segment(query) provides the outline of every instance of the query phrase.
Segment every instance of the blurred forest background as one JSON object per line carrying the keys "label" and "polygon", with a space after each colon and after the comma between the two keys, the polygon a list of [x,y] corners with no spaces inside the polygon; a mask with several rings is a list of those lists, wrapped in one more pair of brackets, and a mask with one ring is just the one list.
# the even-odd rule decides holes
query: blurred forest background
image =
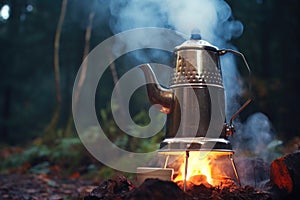
{"label": "blurred forest background", "polygon": [[[90,50],[113,34],[109,26],[111,15],[108,8],[109,0],[0,0],[0,46],[1,50],[0,59],[0,157],[3,161],[0,165],[2,172],[9,172],[10,168],[21,167],[34,172],[41,170],[48,171],[55,164],[68,168],[70,172],[94,170],[101,164],[90,157],[78,139],[73,123],[71,107],[72,103],[72,89],[77,72],[84,58]],[[300,127],[299,84],[300,78],[299,61],[299,22],[300,8],[298,0],[250,0],[246,1],[232,0],[226,0],[232,9],[234,18],[241,21],[244,26],[244,32],[241,37],[232,40],[233,44],[243,53],[252,69],[253,90],[255,97],[255,103],[246,111],[246,115],[257,110],[267,115],[272,123],[277,138],[283,141],[285,146],[289,146],[300,141]],[[131,149],[139,149],[143,151],[156,148],[159,141],[159,137],[147,142],[141,143],[128,138],[118,138],[118,129],[114,124],[109,107],[110,103],[110,97],[114,83],[114,75],[120,77],[128,68],[122,68],[122,63],[116,63],[107,73],[106,79],[102,81],[106,86],[99,97],[97,110],[113,140],[119,141],[119,145]],[[134,99],[133,117],[137,123],[148,123],[147,111],[149,107],[148,99],[143,94]],[[107,171],[99,173],[107,175]]]}

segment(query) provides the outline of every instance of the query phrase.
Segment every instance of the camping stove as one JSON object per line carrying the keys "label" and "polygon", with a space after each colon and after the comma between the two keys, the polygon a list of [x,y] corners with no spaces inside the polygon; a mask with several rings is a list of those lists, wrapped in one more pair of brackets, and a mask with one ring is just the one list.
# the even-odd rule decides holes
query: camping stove
{"label": "camping stove", "polygon": [[[166,89],[160,86],[149,64],[140,66],[144,73],[147,83],[147,90],[149,99],[152,104],[157,104],[161,105],[161,111],[167,114],[166,129],[165,139],[161,143],[158,153],[166,156],[165,159],[164,168],[173,168],[175,172],[173,180],[182,181],[185,190],[189,176],[191,176],[192,171],[196,171],[194,179],[203,173],[201,169],[202,165],[209,164],[209,176],[212,181],[209,183],[214,184],[213,179],[221,179],[217,176],[225,176],[220,172],[216,173],[214,172],[223,170],[215,170],[212,163],[219,158],[226,157],[233,172],[235,181],[240,184],[239,177],[234,163],[233,156],[234,152],[228,137],[234,133],[234,129],[231,122],[235,116],[231,119],[229,124],[226,123],[225,114],[225,98],[222,74],[220,63],[220,57],[228,52],[240,55],[244,58],[241,53],[231,50],[220,50],[206,41],[202,40],[199,33],[191,34],[191,38],[175,48],[174,52],[175,58],[175,71],[172,77],[170,87]],[[181,167],[174,166],[174,161],[180,163]],[[206,164],[201,163],[204,157],[207,159]],[[172,163],[169,162],[172,157]],[[194,160],[198,157],[198,161]],[[179,175],[182,178],[178,179]],[[224,164],[224,158],[222,163]]]}

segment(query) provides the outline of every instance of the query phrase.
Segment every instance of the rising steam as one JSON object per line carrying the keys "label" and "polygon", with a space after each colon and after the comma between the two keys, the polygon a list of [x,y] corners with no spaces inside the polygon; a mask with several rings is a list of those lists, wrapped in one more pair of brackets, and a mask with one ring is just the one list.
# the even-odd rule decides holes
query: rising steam
{"label": "rising steam", "polygon": [[[206,40],[220,48],[227,48],[236,49],[228,41],[234,37],[237,37],[241,35],[243,31],[243,26],[241,22],[233,19],[231,9],[227,3],[223,0],[188,0],[184,1],[164,0],[126,0],[124,1],[111,1],[110,6],[111,15],[113,16],[110,22],[111,30],[116,33],[135,28],[150,27],[157,27],[170,28],[185,34],[188,38],[193,29],[199,29],[202,39]],[[232,55],[226,55],[221,58],[222,70],[224,77],[224,82],[226,93],[226,101],[231,103],[227,103],[227,118],[230,118],[239,107],[239,105],[235,99],[242,93],[242,84],[240,81],[239,74],[236,68],[234,59]],[[118,46],[125,43],[119,43],[115,46],[115,50],[126,48],[130,48],[130,43],[125,44],[125,46]],[[145,32],[144,34],[134,35],[133,39],[140,37],[144,38],[145,43],[147,43],[147,33]],[[162,36],[161,38],[155,38],[159,41],[164,42],[167,40]],[[139,57],[148,56],[139,54]],[[145,44],[141,44],[143,47]]]}

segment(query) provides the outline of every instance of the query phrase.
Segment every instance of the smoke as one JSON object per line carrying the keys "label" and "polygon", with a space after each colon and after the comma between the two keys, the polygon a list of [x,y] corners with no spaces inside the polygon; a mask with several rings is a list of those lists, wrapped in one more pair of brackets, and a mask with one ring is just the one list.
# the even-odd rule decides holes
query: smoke
{"label": "smoke", "polygon": [[189,36],[194,27],[200,29],[201,35],[204,39],[216,45],[220,45],[229,40],[233,37],[237,37],[241,35],[243,31],[243,26],[241,22],[232,19],[231,9],[225,1],[221,0],[189,0],[185,1],[163,0],[146,0],[142,1],[138,0],[133,0],[117,1],[113,0],[110,4],[110,10],[113,17],[110,22],[110,26],[113,32],[116,33],[133,28],[152,27],[159,27],[172,28]]}
{"label": "smoke", "polygon": [[234,139],[235,148],[239,149],[244,151],[244,154],[250,154],[253,156],[257,156],[264,159],[266,161],[271,161],[280,155],[274,149],[283,142],[276,140],[274,130],[270,121],[267,116],[262,113],[257,112],[253,114],[247,118],[246,122],[244,123],[239,131],[236,135]]}
{"label": "smoke", "polygon": [[[230,6],[223,0],[188,0],[184,1],[164,0],[128,0],[120,1],[112,0],[109,6],[112,17],[110,21],[110,26],[113,33],[117,33],[134,28],[155,27],[169,28],[185,34],[188,40],[188,38],[192,30],[196,28],[200,30],[201,38],[221,48],[227,48],[236,49],[228,41],[235,37],[239,37],[243,31],[243,26],[241,22],[233,19]],[[239,74],[236,68],[233,55],[225,55],[221,57],[222,71],[224,78],[224,82],[226,93],[227,106],[227,118],[230,118],[235,111],[240,107],[236,100],[237,96],[241,95],[242,89],[242,85],[240,81]],[[124,43],[117,41],[113,51],[117,52],[121,49],[131,48],[131,42]],[[147,42],[147,32],[142,32],[139,35],[135,34],[132,39],[142,38],[143,43],[141,47],[146,46]],[[137,59],[154,56],[143,52],[139,52],[135,54]],[[169,39],[162,36],[156,38],[157,42],[164,43]],[[159,57],[160,54],[153,55]],[[162,55],[160,59],[165,59]]]}

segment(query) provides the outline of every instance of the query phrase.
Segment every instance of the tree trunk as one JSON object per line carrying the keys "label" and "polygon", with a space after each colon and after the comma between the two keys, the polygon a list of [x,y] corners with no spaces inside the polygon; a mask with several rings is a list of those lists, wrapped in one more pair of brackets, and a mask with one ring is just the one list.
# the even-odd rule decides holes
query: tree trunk
{"label": "tree trunk", "polygon": [[61,11],[56,31],[54,45],[54,71],[55,79],[56,99],[56,106],[54,112],[54,113],[50,122],[47,126],[45,130],[45,134],[44,139],[46,143],[53,141],[53,139],[57,137],[56,133],[59,119],[61,111],[62,101],[61,89],[60,78],[60,68],[59,57],[60,39],[62,27],[64,20],[66,12],[67,4],[67,0],[63,0],[62,2]]}

